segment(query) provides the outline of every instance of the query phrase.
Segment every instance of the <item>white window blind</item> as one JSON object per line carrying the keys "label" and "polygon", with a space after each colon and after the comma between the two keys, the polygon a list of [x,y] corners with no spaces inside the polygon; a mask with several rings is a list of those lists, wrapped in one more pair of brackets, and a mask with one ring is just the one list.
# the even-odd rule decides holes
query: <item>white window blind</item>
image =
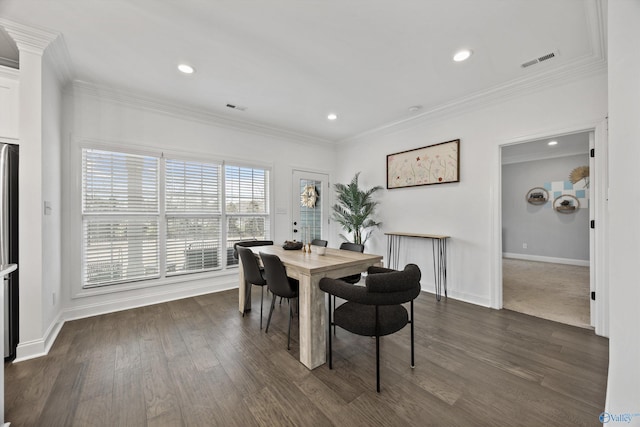
{"label": "white window blind", "polygon": [[158,190],[158,159],[151,157],[89,149],[83,149],[82,153],[83,263],[83,287],[87,288],[122,282],[158,277],[159,273]]}
{"label": "white window blind", "polygon": [[[234,243],[242,240],[251,239],[264,240],[269,239],[270,234],[269,225],[269,171],[264,169],[229,165],[225,165],[225,204],[227,223],[227,242],[228,248],[232,248]],[[238,262],[230,258],[229,264]]]}
{"label": "white window blind", "polygon": [[216,164],[187,161],[172,160],[166,159],[165,165],[166,231],[166,274],[188,273],[221,268],[220,250],[221,244],[220,178],[221,166]]}
{"label": "white window blind", "polygon": [[133,154],[103,150],[82,148],[82,288],[89,288],[219,269],[238,263],[233,256],[233,243],[249,238],[270,239],[269,171],[261,168],[225,166],[215,163],[166,159],[158,156]]}
{"label": "white window blind", "polygon": [[83,213],[116,213],[120,212],[137,213],[158,213],[158,160],[152,157],[127,154],[97,150],[83,149]]}
{"label": "white window blind", "polygon": [[166,213],[191,213],[220,214],[220,190],[219,186],[220,174],[220,165],[186,161],[171,160],[167,159],[165,172],[166,180],[165,188],[166,194]]}

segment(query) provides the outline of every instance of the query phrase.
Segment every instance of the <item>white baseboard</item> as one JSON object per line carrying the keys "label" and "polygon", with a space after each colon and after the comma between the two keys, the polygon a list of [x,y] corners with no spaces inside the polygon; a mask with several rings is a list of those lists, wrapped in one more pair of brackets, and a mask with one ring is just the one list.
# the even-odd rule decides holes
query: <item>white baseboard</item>
{"label": "white baseboard", "polygon": [[[448,298],[449,298],[472,304],[491,308],[490,300],[486,298],[475,295],[448,289],[447,294]],[[435,300],[435,291],[433,285],[429,286],[422,285],[422,292],[430,293]],[[442,291],[442,301],[444,301],[444,288]]]}
{"label": "white baseboard", "polygon": [[59,333],[64,323],[61,317],[61,313],[59,313],[46,331],[42,339],[38,339],[19,343],[16,350],[16,357],[13,362],[19,362],[47,355]]}
{"label": "white baseboard", "polygon": [[587,260],[583,260],[562,258],[551,257],[532,255],[512,253],[503,253],[503,257],[506,258],[523,260],[541,262],[581,266],[589,267],[591,263]]}

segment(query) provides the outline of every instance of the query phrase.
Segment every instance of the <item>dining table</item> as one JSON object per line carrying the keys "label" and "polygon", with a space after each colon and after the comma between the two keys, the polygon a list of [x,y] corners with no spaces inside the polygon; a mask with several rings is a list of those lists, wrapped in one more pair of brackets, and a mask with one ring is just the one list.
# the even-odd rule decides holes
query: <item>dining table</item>
{"label": "dining table", "polygon": [[[286,250],[278,245],[249,247],[258,258],[260,252],[278,256],[285,267],[288,276],[299,281],[299,359],[302,364],[311,370],[326,363],[326,349],[327,317],[325,306],[325,293],[319,289],[319,281],[324,277],[333,278],[339,278],[364,272],[371,266],[381,266],[383,257],[379,255],[370,254],[330,248],[326,248],[325,254],[319,254],[312,245],[311,253],[300,250]],[[242,265],[240,265],[239,273],[239,311],[244,314],[250,307],[251,284],[245,282]]]}

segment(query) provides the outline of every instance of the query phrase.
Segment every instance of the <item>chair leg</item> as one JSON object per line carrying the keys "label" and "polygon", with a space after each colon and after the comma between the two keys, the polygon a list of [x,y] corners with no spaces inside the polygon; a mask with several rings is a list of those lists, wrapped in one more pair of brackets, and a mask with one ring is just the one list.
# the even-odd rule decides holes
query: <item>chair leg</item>
{"label": "chair leg", "polygon": [[261,302],[260,309],[261,307],[260,316],[260,329],[262,329],[263,317],[263,308],[264,290],[264,286],[261,286]]}
{"label": "chair leg", "polygon": [[380,340],[378,316],[378,307],[376,304],[375,309],[375,322],[376,344],[376,388],[378,393],[380,393],[380,371],[379,340]]}
{"label": "chair leg", "polygon": [[328,338],[329,363],[329,369],[332,369],[332,343],[331,330],[332,318],[332,314],[331,295],[329,295],[328,298],[328,328],[327,332]]}
{"label": "chair leg", "polygon": [[[246,311],[246,300],[245,303],[245,307],[243,308],[242,317],[244,317],[246,313],[247,309]],[[245,280],[245,290],[247,287],[246,281]],[[246,296],[245,297],[246,299]]]}
{"label": "chair leg", "polygon": [[[333,295],[333,304],[335,310],[336,304],[336,297],[337,296]],[[333,329],[334,337],[336,334],[336,326],[334,322],[333,324]],[[331,314],[329,318],[329,319],[331,323]]]}
{"label": "chair leg", "polygon": [[380,393],[380,372],[379,341],[379,337],[380,336],[376,335],[376,388],[378,393]]}
{"label": "chair leg", "polygon": [[412,300],[410,304],[411,318],[411,369],[415,368],[414,349],[414,317],[413,302]]}
{"label": "chair leg", "polygon": [[289,313],[288,332],[288,342],[287,349],[290,350],[291,323],[292,322],[293,314],[293,309],[291,304],[289,304]]}
{"label": "chair leg", "polygon": [[268,321],[266,326],[265,333],[268,333],[268,331],[271,319],[275,304],[276,298],[275,294],[273,294],[273,296],[270,310],[268,318]]}

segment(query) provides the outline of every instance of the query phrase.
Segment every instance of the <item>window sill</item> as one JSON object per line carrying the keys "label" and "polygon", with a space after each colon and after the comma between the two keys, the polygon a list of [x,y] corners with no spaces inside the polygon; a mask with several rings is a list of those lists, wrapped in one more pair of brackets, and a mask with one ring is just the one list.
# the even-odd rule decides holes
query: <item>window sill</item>
{"label": "window sill", "polygon": [[204,280],[237,276],[238,272],[237,266],[231,266],[224,270],[220,270],[189,274],[181,274],[158,279],[153,279],[137,281],[86,289],[79,289],[72,295],[71,299],[76,299],[116,293],[120,293],[142,289],[173,285],[177,284]]}

